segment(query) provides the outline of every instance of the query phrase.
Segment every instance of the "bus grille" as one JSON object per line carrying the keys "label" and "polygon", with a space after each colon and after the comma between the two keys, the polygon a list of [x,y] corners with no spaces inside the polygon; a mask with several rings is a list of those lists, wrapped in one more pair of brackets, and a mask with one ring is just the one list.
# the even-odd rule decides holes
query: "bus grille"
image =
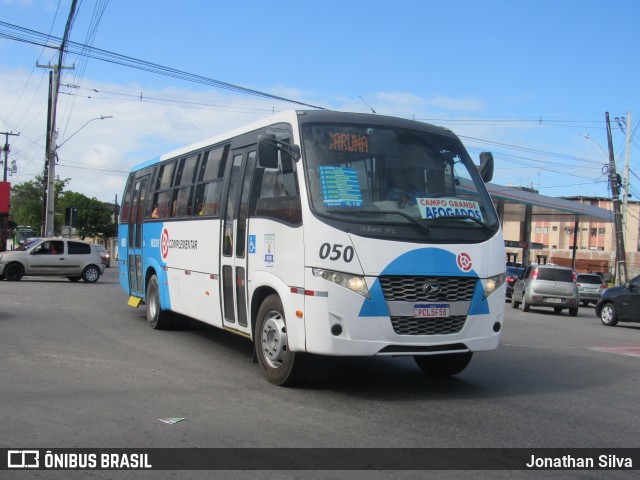
{"label": "bus grille", "polygon": [[394,331],[399,335],[442,335],[455,334],[460,332],[464,326],[467,316],[455,316],[444,318],[427,319],[423,318],[405,317],[390,317]]}
{"label": "bus grille", "polygon": [[[431,302],[442,301],[450,302],[465,301],[471,301],[477,279],[472,277],[436,277],[414,276],[380,276],[379,279],[384,295],[386,301],[399,301],[416,302],[427,301]],[[436,293],[428,294],[425,289],[428,285],[438,285],[438,290]]]}

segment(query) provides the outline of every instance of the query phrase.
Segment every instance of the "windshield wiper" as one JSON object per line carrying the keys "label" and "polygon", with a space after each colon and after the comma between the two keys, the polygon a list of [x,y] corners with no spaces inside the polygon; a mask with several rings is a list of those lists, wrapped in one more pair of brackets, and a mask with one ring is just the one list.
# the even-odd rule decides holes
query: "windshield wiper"
{"label": "windshield wiper", "polygon": [[361,213],[373,215],[398,215],[408,220],[413,224],[422,230],[428,233],[429,231],[429,227],[425,225],[420,223],[409,215],[402,212],[390,211],[368,210],[354,210],[353,212],[349,211],[337,210],[327,210],[326,213],[331,214],[352,215],[355,213],[359,214]]}
{"label": "windshield wiper", "polygon": [[426,221],[433,222],[439,220],[471,220],[481,226],[489,232],[493,233],[494,229],[489,225],[483,222],[475,217],[471,215],[446,215],[444,216],[440,216],[429,219]]}

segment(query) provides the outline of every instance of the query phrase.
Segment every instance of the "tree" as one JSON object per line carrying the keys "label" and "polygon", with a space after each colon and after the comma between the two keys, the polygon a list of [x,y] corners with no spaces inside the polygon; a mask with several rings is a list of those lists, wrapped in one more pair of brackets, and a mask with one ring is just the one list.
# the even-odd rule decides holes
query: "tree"
{"label": "tree", "polygon": [[[72,207],[77,209],[76,233],[82,238],[89,237],[111,237],[114,232],[112,217],[113,205],[101,202],[95,198],[90,198],[80,193],[64,190],[70,179],[55,181],[55,198],[54,235],[60,235],[65,217],[64,213],[67,207]],[[13,186],[11,190],[11,207],[12,219],[16,224],[33,226],[39,229],[42,224],[42,213],[44,202],[43,177],[39,175],[32,180]]]}
{"label": "tree", "polygon": [[[19,225],[27,225],[35,227],[38,229],[42,226],[42,219],[44,200],[43,176],[36,176],[33,180],[16,185],[11,187],[11,212],[13,221]],[[58,205],[57,200],[70,179],[59,180],[58,178],[55,182],[55,188],[56,206]],[[54,218],[60,222],[58,219],[59,215],[54,215]],[[60,211],[58,207],[55,211]]]}
{"label": "tree", "polygon": [[109,237],[113,235],[112,206],[106,203],[100,201],[95,198],[90,198],[80,193],[68,191],[64,193],[56,204],[62,213],[67,208],[73,208],[77,209],[76,225],[76,234],[83,239],[87,237]]}

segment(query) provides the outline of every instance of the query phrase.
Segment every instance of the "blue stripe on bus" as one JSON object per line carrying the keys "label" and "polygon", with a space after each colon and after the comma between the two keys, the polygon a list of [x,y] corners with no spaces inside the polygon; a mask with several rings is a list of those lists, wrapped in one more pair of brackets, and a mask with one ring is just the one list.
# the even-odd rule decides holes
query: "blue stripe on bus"
{"label": "blue stripe on bus", "polygon": [[[438,248],[422,248],[405,253],[393,261],[382,271],[381,275],[408,275],[423,276],[428,271],[430,276],[457,276],[478,277],[473,269],[467,272],[462,271],[457,265],[457,257],[454,253]],[[382,289],[377,278],[370,289],[370,299],[364,299],[359,316],[363,317],[390,316]],[[488,302],[484,298],[484,292],[481,282],[477,282],[472,299],[469,314],[489,314]]]}

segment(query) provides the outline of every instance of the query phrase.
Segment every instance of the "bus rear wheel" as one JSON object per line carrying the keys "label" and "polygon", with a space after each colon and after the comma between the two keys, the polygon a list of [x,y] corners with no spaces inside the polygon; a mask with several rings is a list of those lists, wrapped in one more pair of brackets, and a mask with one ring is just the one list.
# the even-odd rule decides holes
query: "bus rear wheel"
{"label": "bus rear wheel", "polygon": [[466,368],[473,356],[473,352],[468,352],[447,354],[420,356],[414,356],[414,359],[419,368],[427,375],[435,377],[446,377],[458,374]]}
{"label": "bus rear wheel", "polygon": [[169,329],[173,326],[173,312],[166,310],[162,310],[161,306],[157,275],[152,275],[149,280],[147,286],[145,302],[146,304],[146,315],[150,326],[154,329],[164,330]]}
{"label": "bus rear wheel", "polygon": [[264,300],[258,312],[255,329],[255,348],[258,361],[263,374],[270,383],[283,386],[291,385],[298,379],[300,371],[300,355],[288,350],[287,327],[281,300],[277,295],[270,295]]}

